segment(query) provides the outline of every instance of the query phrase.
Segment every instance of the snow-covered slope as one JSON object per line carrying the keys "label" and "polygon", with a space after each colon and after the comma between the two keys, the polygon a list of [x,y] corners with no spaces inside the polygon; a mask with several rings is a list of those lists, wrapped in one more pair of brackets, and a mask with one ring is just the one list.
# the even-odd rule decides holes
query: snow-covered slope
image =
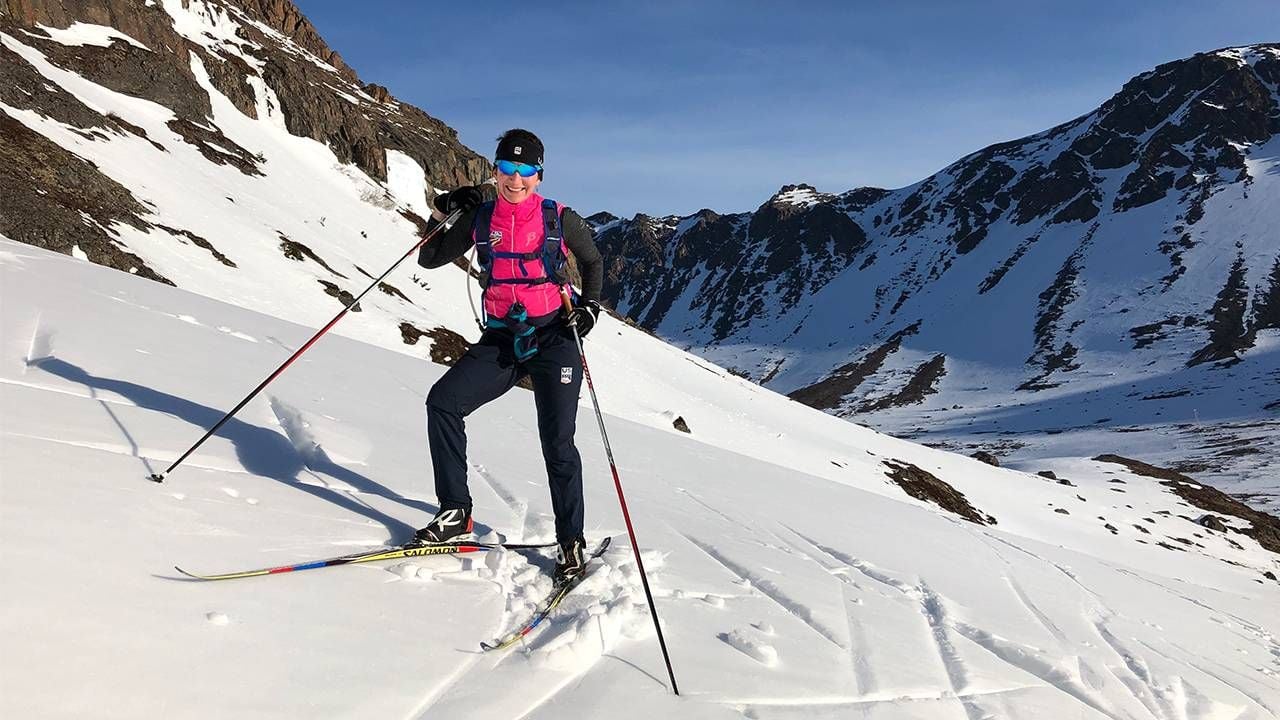
{"label": "snow-covered slope", "polygon": [[[321,557],[400,540],[433,513],[421,407],[427,390],[473,334],[465,272],[404,267],[162,485],[146,482],[412,243],[432,189],[478,179],[484,166],[443,124],[359,81],[288,2],[252,0],[0,4],[0,279],[0,695],[3,717],[844,717],[1273,717],[1280,706],[1277,599],[1276,527],[1197,484],[1116,458],[1054,460],[1052,478],[1020,473],[894,439],[793,402],[608,317],[589,339],[590,359],[685,698],[670,698],[596,431],[585,406],[578,439],[588,465],[588,536],[614,536],[606,564],[526,646],[506,655],[479,655],[477,645],[517,620],[546,587],[550,557],[506,553],[362,566],[224,584],[184,582],[170,566],[215,571]],[[530,398],[518,390],[474,415],[470,448],[479,524],[492,537],[543,541],[552,533]],[[828,264],[860,252],[854,243],[816,243],[802,262],[760,254],[803,282],[838,282]],[[780,200],[813,211],[800,228],[851,221],[802,188]],[[656,234],[692,231],[694,220],[658,220]]]}
{"label": "snow-covered slope", "polygon": [[982,449],[1032,469],[1053,458],[1119,448],[1179,467],[1269,508],[1280,502],[1273,465],[1280,456],[1280,246],[1274,229],[1280,224],[1280,45],[1261,45],[1213,51],[1160,66],[1131,80],[1097,110],[1039,134],[976,151],[919,183],[892,191],[865,187],[835,196],[804,186],[787,186],[755,212],[721,217],[708,209],[687,218],[597,218],[601,244],[613,260],[606,291],[618,310],[659,335],[802,402],[891,431],[970,451]]}
{"label": "snow-covered slope", "polygon": [[[323,42],[291,3],[250,0],[195,0],[145,4],[107,0],[99,7],[68,7],[40,1],[0,13],[0,181],[0,231],[13,239],[52,249],[306,324],[321,324],[413,244],[434,189],[484,178],[488,164],[458,143],[453,130],[374,85],[365,85]],[[439,339],[441,324],[428,308],[447,302],[465,308],[464,290],[427,299],[427,280],[406,273],[367,298],[359,308],[374,321],[339,328],[366,340],[416,353]]]}
{"label": "snow-covered slope", "polygon": [[[311,329],[24,245],[0,240],[1,574],[0,715],[16,717],[566,717],[948,717],[1267,718],[1280,711],[1280,585],[1264,577],[1278,565],[1249,535],[1194,524],[1200,514],[1163,485],[1111,463],[1056,468],[1074,487],[877,435],[752,385],[609,318],[588,342],[589,355],[684,696],[670,697],[595,426],[582,421],[578,439],[587,465],[588,536],[616,538],[605,564],[522,649],[483,656],[477,646],[517,619],[546,586],[550,558],[507,552],[472,558],[435,558],[213,584],[182,581],[170,566],[216,571],[339,554],[400,539],[433,511],[420,405],[440,366],[334,335],[324,339],[161,486],[145,479],[186,447],[240,395],[311,334]],[[552,532],[530,397],[517,390],[472,417],[471,462],[478,521],[489,536],[542,541]],[[910,465],[962,491],[981,524],[907,497],[886,475]],[[689,436],[670,427],[676,413],[687,421]]]}

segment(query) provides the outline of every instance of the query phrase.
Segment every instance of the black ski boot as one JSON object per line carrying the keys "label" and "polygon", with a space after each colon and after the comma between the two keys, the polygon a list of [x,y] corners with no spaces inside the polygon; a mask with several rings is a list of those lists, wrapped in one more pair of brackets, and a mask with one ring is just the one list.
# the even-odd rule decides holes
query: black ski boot
{"label": "black ski boot", "polygon": [[559,557],[555,567],[553,579],[557,584],[566,582],[581,574],[585,568],[585,541],[581,536],[565,543],[561,543],[559,547]]}
{"label": "black ski boot", "polygon": [[473,523],[470,509],[454,508],[450,509],[441,509],[429,524],[416,532],[414,538],[408,542],[406,546],[419,546],[462,542],[474,540]]}

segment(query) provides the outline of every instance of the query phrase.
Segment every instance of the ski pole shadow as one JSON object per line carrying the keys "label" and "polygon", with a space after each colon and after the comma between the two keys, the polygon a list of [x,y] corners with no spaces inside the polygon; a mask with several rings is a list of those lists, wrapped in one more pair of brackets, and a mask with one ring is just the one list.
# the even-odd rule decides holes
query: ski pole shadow
{"label": "ski pole shadow", "polygon": [[[257,426],[233,417],[222,426],[217,435],[233,444],[238,461],[246,471],[284,483],[384,526],[392,539],[413,536],[415,528],[366,504],[350,493],[302,481],[298,477],[305,471],[329,475],[359,492],[383,497],[432,516],[438,509],[429,503],[404,497],[371,479],[334,462],[323,452],[301,453],[289,438],[273,430]],[[128,399],[140,408],[164,413],[181,419],[203,430],[211,427],[223,417],[224,412],[192,401],[132,382],[93,375],[81,367],[56,357],[46,357],[29,362],[32,366],[64,379],[82,384],[93,390],[109,391]],[[131,443],[130,434],[117,417],[115,422]]]}

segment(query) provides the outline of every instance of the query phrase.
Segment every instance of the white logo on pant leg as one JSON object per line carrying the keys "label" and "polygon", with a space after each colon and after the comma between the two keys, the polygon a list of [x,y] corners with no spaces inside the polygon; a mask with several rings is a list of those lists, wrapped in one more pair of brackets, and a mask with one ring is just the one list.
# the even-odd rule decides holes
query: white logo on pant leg
{"label": "white logo on pant leg", "polygon": [[571,384],[573,380],[573,367],[562,367],[561,374],[561,384]]}

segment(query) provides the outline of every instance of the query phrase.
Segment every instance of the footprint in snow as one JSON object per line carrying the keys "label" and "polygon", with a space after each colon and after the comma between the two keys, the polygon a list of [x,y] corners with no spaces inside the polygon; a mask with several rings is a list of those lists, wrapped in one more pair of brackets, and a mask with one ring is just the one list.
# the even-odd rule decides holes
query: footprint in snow
{"label": "footprint in snow", "polygon": [[227,615],[221,612],[212,611],[205,614],[205,616],[208,623],[218,626],[225,626],[229,624],[229,619]]}
{"label": "footprint in snow", "polygon": [[259,341],[254,337],[245,333],[240,332],[226,326],[221,326],[217,327],[219,331],[237,338],[256,343]]}
{"label": "footprint in snow", "polygon": [[239,498],[240,494],[238,490],[229,487],[225,487],[221,489],[225,494],[233,498]]}
{"label": "footprint in snow", "polygon": [[421,566],[415,563],[409,562],[405,562],[388,569],[394,574],[404,580],[413,581],[429,581],[433,579],[435,575],[435,570],[431,568]]}
{"label": "footprint in snow", "polygon": [[775,667],[778,663],[778,653],[772,645],[757,641],[749,637],[741,630],[735,630],[730,633],[722,633],[718,635],[721,640],[767,667]]}

